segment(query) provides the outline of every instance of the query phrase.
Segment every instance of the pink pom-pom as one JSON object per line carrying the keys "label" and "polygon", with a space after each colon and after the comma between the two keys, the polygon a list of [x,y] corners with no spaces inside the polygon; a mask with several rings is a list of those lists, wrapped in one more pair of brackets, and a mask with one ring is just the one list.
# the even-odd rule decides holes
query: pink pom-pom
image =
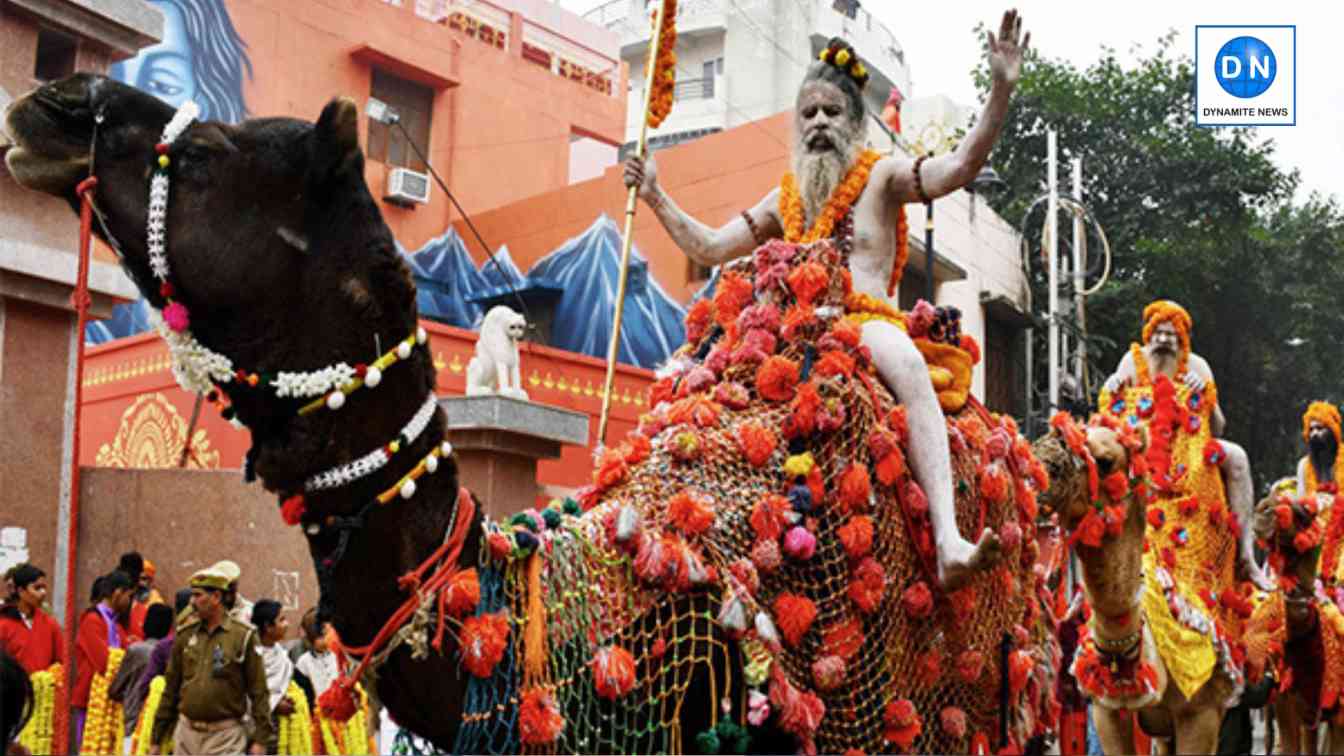
{"label": "pink pom-pom", "polygon": [[162,314],[165,322],[170,329],[179,333],[185,331],[189,328],[190,320],[187,308],[179,302],[172,302],[165,307]]}
{"label": "pink pom-pom", "polygon": [[795,526],[786,533],[784,539],[784,550],[789,556],[799,560],[808,560],[814,555],[816,547],[816,539],[805,527]]}

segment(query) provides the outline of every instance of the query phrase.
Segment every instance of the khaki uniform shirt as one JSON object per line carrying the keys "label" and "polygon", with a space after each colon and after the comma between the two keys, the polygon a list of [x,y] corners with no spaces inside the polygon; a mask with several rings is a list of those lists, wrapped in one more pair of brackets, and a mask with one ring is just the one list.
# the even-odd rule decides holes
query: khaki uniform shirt
{"label": "khaki uniform shirt", "polygon": [[274,735],[274,726],[270,716],[269,695],[264,667],[255,630],[227,616],[212,632],[196,619],[178,629],[166,673],[165,687],[155,720],[153,742],[160,742],[175,727],[179,714],[195,721],[212,722],[228,719],[242,720],[248,712],[250,703],[252,727],[249,742],[267,744]]}

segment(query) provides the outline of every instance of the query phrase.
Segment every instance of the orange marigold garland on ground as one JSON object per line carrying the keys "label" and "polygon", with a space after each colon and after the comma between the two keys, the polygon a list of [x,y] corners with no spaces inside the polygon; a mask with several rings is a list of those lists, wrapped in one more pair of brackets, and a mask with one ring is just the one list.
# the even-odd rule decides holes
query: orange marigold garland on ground
{"label": "orange marigold garland on ground", "polygon": [[[652,81],[652,90],[649,103],[648,124],[651,128],[658,128],[670,113],[674,102],[677,57],[675,51],[677,35],[676,26],[677,5],[676,0],[663,0],[662,26],[657,59],[646,67]],[[651,18],[651,24],[657,23],[657,15]]]}
{"label": "orange marigold garland on ground", "polygon": [[882,155],[873,150],[865,150],[850,169],[844,179],[833,191],[825,207],[809,229],[804,229],[804,215],[802,203],[795,176],[791,172],[784,175],[780,185],[780,213],[786,241],[806,244],[831,237],[836,223],[847,213],[866,187],[872,168]]}

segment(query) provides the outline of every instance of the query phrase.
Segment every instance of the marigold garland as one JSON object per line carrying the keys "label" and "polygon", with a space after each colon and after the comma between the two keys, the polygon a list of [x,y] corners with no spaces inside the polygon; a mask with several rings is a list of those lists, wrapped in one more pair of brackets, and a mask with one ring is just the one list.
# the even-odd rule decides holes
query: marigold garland
{"label": "marigold garland", "polygon": [[[646,80],[646,86],[651,86],[647,119],[648,127],[658,128],[670,113],[674,102],[677,57],[675,51],[677,36],[676,24],[677,6],[676,0],[663,0],[661,32],[654,30],[659,36],[657,61],[651,61],[646,67],[651,84]],[[654,15],[651,20],[651,24],[656,24],[658,16]]]}
{"label": "marigold garland", "polygon": [[[144,756],[149,753],[154,723],[166,683],[164,675],[157,675],[151,680],[146,698],[133,732],[131,752],[139,756]],[[283,749],[283,742],[280,753],[287,753]]]}
{"label": "marigold garland", "polygon": [[288,756],[298,756],[315,752],[312,734],[312,720],[310,706],[302,689],[296,683],[291,682],[286,692],[294,707],[294,713],[278,717],[278,728],[279,734],[278,753]]}
{"label": "marigold garland", "polygon": [[108,697],[108,686],[117,673],[125,654],[124,649],[115,648],[109,650],[105,671],[94,676],[91,686],[82,741],[78,749],[83,753],[120,753],[123,728],[122,704],[111,701]]}
{"label": "marigold garland", "polygon": [[63,686],[63,675],[61,665],[54,665],[47,669],[32,673],[29,677],[34,692],[34,701],[29,720],[19,734],[18,742],[34,754],[56,753],[56,730],[58,706],[63,704],[61,693]]}
{"label": "marigold garland", "polygon": [[813,222],[811,228],[804,229],[805,220],[801,195],[797,186],[796,178],[792,172],[785,173],[780,183],[780,213],[787,242],[808,244],[830,237],[833,233],[835,225],[847,213],[866,187],[873,167],[882,155],[874,150],[865,150],[858,158],[841,183],[835,187],[825,207]]}

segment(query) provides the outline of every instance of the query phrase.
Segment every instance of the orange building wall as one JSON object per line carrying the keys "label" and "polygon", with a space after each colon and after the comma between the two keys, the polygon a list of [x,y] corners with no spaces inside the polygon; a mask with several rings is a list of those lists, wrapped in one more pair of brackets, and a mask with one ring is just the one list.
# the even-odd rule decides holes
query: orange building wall
{"label": "orange building wall", "polygon": [[[618,38],[543,0],[504,0],[476,3],[508,16],[507,45],[501,50],[444,23],[436,23],[416,15],[415,0],[404,0],[401,8],[380,0],[213,0],[224,3],[234,27],[246,45],[254,76],[244,80],[244,97],[251,116],[285,116],[314,121],[330,98],[348,95],[363,107],[371,93],[372,68],[376,65],[400,77],[429,86],[435,91],[428,159],[470,215],[568,185],[571,136],[584,136],[618,146],[624,138],[628,70],[619,60]],[[522,57],[522,30],[528,23],[591,55],[610,56],[615,73],[610,96],[560,76]],[[380,201],[387,222],[400,244],[412,251],[443,232],[458,214],[440,188],[433,185],[429,204],[406,208]],[[371,155],[365,168],[369,186],[376,199],[383,197],[388,169]],[[588,41],[610,35],[611,50],[593,50]],[[360,143],[368,145],[368,118],[360,122]],[[99,259],[115,261],[110,251],[100,245]],[[461,10],[449,1],[447,10]]]}
{"label": "orange building wall", "polygon": [[[288,115],[313,120],[330,97],[347,94],[363,104],[370,94],[372,67],[350,53],[365,45],[404,61],[408,65],[457,82],[436,92],[428,157],[470,215],[567,184],[570,134],[574,130],[617,145],[624,135],[626,73],[613,86],[617,96],[605,95],[559,77],[521,57],[521,14],[513,14],[508,45],[503,51],[448,27],[416,16],[413,1],[398,7],[376,0],[285,0],[227,0],[239,34],[247,41],[256,74],[248,94],[248,106],[255,114]],[[441,234],[455,215],[442,191],[435,185],[429,205],[406,209],[384,203],[384,215],[396,238],[410,250]],[[370,158],[366,174],[375,197],[382,197],[386,171],[382,163]],[[361,140],[367,145],[367,119],[361,120]],[[392,73],[415,79],[413,72],[392,68]]]}
{"label": "orange building wall", "polygon": [[[195,398],[177,386],[172,376],[166,346],[154,333],[145,333],[88,349],[84,384],[80,461],[85,466],[148,468],[176,467],[185,441]],[[589,448],[566,447],[559,459],[540,462],[537,482],[558,489],[574,489],[591,482],[591,447],[595,445],[605,367],[604,361],[524,342],[521,352],[521,374],[532,401],[586,413],[591,416]],[[208,405],[204,405],[192,436],[189,466],[210,469],[240,469],[251,438],[247,431],[235,429]],[[438,370],[436,392],[441,397],[465,393],[465,368],[474,353],[476,333],[424,320],[422,324],[430,334],[430,348]],[[618,439],[637,425],[639,415],[648,409],[648,388],[653,380],[652,372],[626,365],[617,365],[608,438]]]}
{"label": "orange building wall", "polygon": [[[679,206],[712,228],[722,225],[769,194],[788,167],[792,127],[790,113],[782,113],[766,119],[655,152],[660,183]],[[532,196],[486,213],[472,214],[472,220],[488,243],[507,242],[511,256],[520,269],[526,272],[536,261],[588,228],[599,214],[606,213],[623,227],[626,196],[620,165],[611,167],[599,178]],[[634,243],[649,262],[649,273],[674,297],[685,303],[705,282],[688,280],[688,261],[661,226],[654,214],[641,202],[634,226]],[[457,229],[479,265],[486,256],[465,224],[457,222]]]}

